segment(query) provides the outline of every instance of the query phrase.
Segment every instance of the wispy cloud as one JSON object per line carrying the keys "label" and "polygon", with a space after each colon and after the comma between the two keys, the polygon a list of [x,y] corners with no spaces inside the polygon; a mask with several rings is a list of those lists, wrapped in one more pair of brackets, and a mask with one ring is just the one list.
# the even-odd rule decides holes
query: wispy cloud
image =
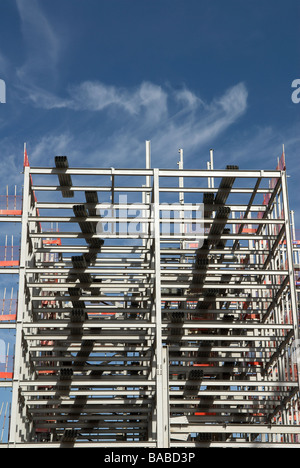
{"label": "wispy cloud", "polygon": [[123,88],[105,84],[98,81],[86,81],[78,85],[69,86],[66,97],[60,97],[38,88],[27,89],[26,99],[34,106],[48,111],[62,109],[74,111],[72,115],[75,120],[83,113],[89,113],[93,116],[91,134],[99,124],[101,116],[109,122],[110,134],[108,138],[102,137],[101,148],[106,148],[109,154],[113,156],[113,161],[134,158],[140,147],[139,143],[146,139],[153,139],[157,152],[161,154],[165,163],[169,162],[175,148],[184,147],[188,152],[205,144],[209,144],[242,116],[246,112],[247,106],[248,91],[244,83],[239,83],[229,89],[209,103],[205,102],[192,91],[186,88],[176,90],[160,86],[150,82],[144,82],[134,88]]}
{"label": "wispy cloud", "polygon": [[30,1],[16,0],[25,44],[25,60],[17,70],[17,79],[15,83],[20,101],[37,109],[53,112],[58,116],[56,127],[50,127],[46,135],[38,135],[38,132],[31,136],[33,153],[32,158],[37,160],[42,147],[51,151],[68,153],[71,151],[75,160],[81,161],[82,153],[89,155],[85,163],[99,165],[99,150],[102,155],[102,164],[111,165],[134,166],[139,165],[145,139],[153,140],[153,149],[157,157],[157,165],[171,165],[179,147],[184,147],[187,158],[205,145],[211,146],[216,139],[241,118],[247,109],[248,92],[244,83],[239,83],[226,90],[220,91],[211,102],[206,102],[202,96],[185,86],[179,89],[175,89],[148,81],[142,82],[133,87],[120,86],[95,80],[85,80],[79,83],[70,83],[64,93],[58,94],[52,90],[62,87],[53,85],[54,78],[59,76],[58,65],[62,53],[60,35],[43,11],[43,3],[37,0]]}
{"label": "wispy cloud", "polygon": [[185,87],[181,90],[177,90],[174,94],[175,99],[180,103],[187,106],[187,107],[191,109],[193,108],[197,108],[198,106],[205,105],[204,101],[202,101],[200,97],[197,96],[191,91]]}
{"label": "wispy cloud", "polygon": [[[120,86],[98,80],[85,80],[79,83],[70,83],[63,93],[57,94],[53,89],[62,87],[53,85],[55,77],[59,77],[58,65],[61,58],[61,39],[54,26],[43,11],[43,3],[37,0],[30,1],[16,0],[25,46],[25,55],[23,63],[18,67],[14,87],[18,90],[17,99],[26,105],[18,110],[26,109],[27,114],[30,106],[37,110],[43,110],[44,129],[37,127],[26,138],[32,164],[52,164],[54,154],[69,154],[71,164],[81,166],[85,154],[84,165],[130,167],[144,166],[144,141],[149,138],[152,142],[153,154],[152,164],[159,167],[175,166],[178,148],[184,148],[186,163],[194,157],[196,151],[201,151],[205,145],[213,145],[214,141],[241,118],[247,110],[248,92],[244,83],[238,83],[226,90],[221,90],[209,103],[198,93],[186,86],[177,89],[148,81],[144,81],[132,87]],[[57,119],[51,118],[51,112],[56,113]],[[45,121],[49,126],[45,132]]]}
{"label": "wispy cloud", "polygon": [[17,75],[21,83],[32,84],[43,76],[44,80],[49,76],[53,79],[60,52],[60,42],[57,33],[53,28],[46,16],[43,12],[38,1],[34,0],[27,2],[23,0],[16,0],[16,3],[21,21],[21,27],[26,48],[26,58],[24,64],[17,69]]}
{"label": "wispy cloud", "polygon": [[133,116],[138,116],[144,109],[156,121],[167,113],[167,94],[161,87],[148,82],[144,82],[135,89],[119,88],[115,86],[106,84],[96,81],[86,81],[78,85],[70,85],[68,89],[68,96],[65,98],[61,98],[47,91],[37,87],[30,87],[23,90],[27,92],[25,98],[35,106],[46,110],[57,109],[70,109],[76,111],[87,111],[96,112],[103,111],[109,108],[114,107],[118,108]]}
{"label": "wispy cloud", "polygon": [[221,97],[217,97],[210,103],[205,103],[190,92],[189,99],[183,109],[186,112],[181,112],[175,116],[170,118],[168,123],[165,128],[159,130],[156,136],[160,147],[166,150],[168,145],[173,141],[180,147],[184,147],[188,151],[193,151],[196,147],[199,149],[206,144],[212,144],[215,139],[234,123],[246,112],[247,106],[248,91],[242,82],[225,91]]}
{"label": "wispy cloud", "polygon": [[0,185],[0,195],[4,195],[4,187],[8,184],[11,190],[14,185],[19,185],[19,194],[22,186],[22,177],[21,173],[23,166],[23,160],[22,153],[18,154],[17,148],[15,142],[12,138],[7,137],[0,140],[1,154],[1,162]]}
{"label": "wispy cloud", "polygon": [[300,143],[299,126],[297,122],[293,125],[291,125],[287,128],[282,127],[281,130],[270,125],[263,127],[251,126],[238,135],[231,135],[226,137],[217,152],[217,156],[221,162],[227,156],[229,163],[238,164],[243,168],[253,168],[254,163],[262,169],[275,169],[277,162],[277,157],[280,157],[282,153],[282,146],[284,143],[286,155],[287,169],[290,174],[299,172],[300,168],[299,147]]}

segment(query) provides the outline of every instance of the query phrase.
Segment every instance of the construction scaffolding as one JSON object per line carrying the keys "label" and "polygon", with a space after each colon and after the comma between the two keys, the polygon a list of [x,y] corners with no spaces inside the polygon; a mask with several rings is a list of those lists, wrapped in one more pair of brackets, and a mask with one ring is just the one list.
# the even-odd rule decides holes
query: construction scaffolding
{"label": "construction scaffolding", "polygon": [[276,170],[241,170],[236,166],[228,166],[223,170],[214,170],[212,151],[206,170],[184,170],[182,149],[178,169],[151,169],[150,164],[150,142],[146,142],[146,169],[69,168],[67,156],[55,156],[53,167],[30,167],[25,153],[23,200],[20,213],[2,213],[1,222],[19,222],[21,227],[20,257],[16,263],[2,266],[0,273],[18,276],[19,290],[15,313],[3,307],[1,326],[16,330],[13,374],[2,376],[0,387],[12,386],[12,396],[8,447],[135,447],[152,448],[187,447],[300,447],[299,370],[299,323],[297,297],[299,246],[295,243],[289,206],[286,171],[281,159]]}

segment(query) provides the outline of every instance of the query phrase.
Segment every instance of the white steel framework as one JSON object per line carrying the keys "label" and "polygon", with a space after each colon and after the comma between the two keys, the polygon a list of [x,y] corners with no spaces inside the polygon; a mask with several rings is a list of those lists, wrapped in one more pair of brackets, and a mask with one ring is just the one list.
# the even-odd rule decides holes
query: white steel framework
{"label": "white steel framework", "polygon": [[66,156],[56,156],[54,167],[24,167],[20,267],[11,270],[19,274],[19,290],[16,329],[16,344],[9,447],[111,447],[246,447],[287,446],[300,447],[299,404],[299,375],[294,352],[299,341],[299,329],[286,175],[285,171],[240,170],[237,166],[229,166],[224,170],[214,170],[212,159],[208,170],[183,170],[181,158],[178,170],[152,169],[147,145],[147,169],[70,168]]}

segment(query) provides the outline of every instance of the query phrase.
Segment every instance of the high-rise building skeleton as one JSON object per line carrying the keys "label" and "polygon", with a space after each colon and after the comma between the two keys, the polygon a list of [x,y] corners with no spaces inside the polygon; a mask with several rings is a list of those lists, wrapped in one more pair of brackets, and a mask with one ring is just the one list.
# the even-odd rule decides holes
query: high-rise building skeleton
{"label": "high-rise building skeleton", "polygon": [[[66,156],[56,156],[53,167],[31,167],[25,160],[22,210],[16,217],[4,212],[5,222],[21,221],[21,245],[19,266],[10,266],[9,274],[18,274],[19,286],[16,322],[1,320],[1,327],[16,328],[16,340],[12,381],[0,380],[0,386],[13,386],[8,447],[127,447],[231,447],[300,446],[298,349],[299,331],[296,282],[286,172],[280,163],[276,170],[242,170],[235,166],[227,166],[225,170],[206,169],[184,170],[180,158],[179,169],[150,169],[150,142],[146,142],[146,169],[70,168]],[[0,272],[7,275],[8,269],[3,267]]]}

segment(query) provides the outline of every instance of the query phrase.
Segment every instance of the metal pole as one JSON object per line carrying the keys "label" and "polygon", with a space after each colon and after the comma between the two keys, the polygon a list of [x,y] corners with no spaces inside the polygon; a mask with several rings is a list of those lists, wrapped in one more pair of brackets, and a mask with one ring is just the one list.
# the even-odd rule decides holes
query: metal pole
{"label": "metal pole", "polygon": [[[150,169],[151,167],[151,142],[150,140],[146,140],[146,169]],[[146,178],[146,187],[149,188],[151,184],[151,176],[147,175]],[[150,193],[150,189],[146,196],[146,203],[150,203],[151,191]]]}
{"label": "metal pole", "polygon": [[[213,159],[214,153],[213,149],[210,149],[210,169],[213,170],[214,170],[214,161]],[[214,188],[214,179],[212,176],[211,181],[211,188]]]}
{"label": "metal pole", "polygon": [[[211,179],[212,178],[208,177],[208,188],[211,188]],[[207,161],[207,170],[210,170],[210,163],[211,162]]]}
{"label": "metal pole", "polygon": [[[284,211],[284,216],[286,239],[286,250],[288,265],[288,270],[290,290],[290,303],[293,321],[294,337],[298,346],[300,345],[299,338],[299,326],[298,315],[297,294],[294,276],[294,267],[293,254],[292,241],[291,226],[288,193],[286,172],[282,170],[281,174],[282,184],[282,199]],[[300,390],[300,379],[299,364],[297,361],[298,375],[298,384]]]}
{"label": "metal pole", "polygon": [[[177,161],[177,163],[179,170],[183,170],[183,149],[179,149],[180,158],[178,163]],[[185,193],[181,192],[179,194],[179,203],[182,204],[184,203],[184,194]],[[184,186],[183,177],[179,177],[179,186],[180,188],[184,188]]]}
{"label": "metal pole", "polygon": [[[179,162],[177,162],[179,170],[183,170],[183,149],[179,149],[179,151],[180,157]],[[180,205],[184,205],[184,192],[179,192],[179,201]],[[183,177],[179,177],[179,188],[184,188],[184,181]],[[184,235],[184,223],[183,221],[180,225],[180,233],[183,237]],[[185,247],[185,240],[181,241],[181,248],[184,249]],[[180,213],[180,218],[184,219],[184,215],[182,209]],[[183,261],[184,256],[181,256],[181,261]]]}
{"label": "metal pole", "polygon": [[161,275],[160,264],[161,260],[160,249],[160,234],[159,189],[159,173],[158,169],[154,169],[154,216],[154,247],[155,269],[155,314],[156,336],[156,347],[155,351],[156,355],[156,405],[157,427],[157,448],[162,448],[165,446],[164,427],[164,419],[163,415],[164,407],[163,374],[163,360],[162,337],[161,287]]}
{"label": "metal pole", "polygon": [[291,219],[292,231],[293,237],[292,235],[292,240],[296,240],[295,227],[294,215],[294,211],[292,209],[290,213],[291,215]]}
{"label": "metal pole", "polygon": [[163,349],[163,360],[162,364],[163,382],[163,413],[164,423],[163,421],[164,429],[164,437],[163,446],[166,448],[170,447],[170,416],[169,393],[169,352],[168,347],[164,346]]}

